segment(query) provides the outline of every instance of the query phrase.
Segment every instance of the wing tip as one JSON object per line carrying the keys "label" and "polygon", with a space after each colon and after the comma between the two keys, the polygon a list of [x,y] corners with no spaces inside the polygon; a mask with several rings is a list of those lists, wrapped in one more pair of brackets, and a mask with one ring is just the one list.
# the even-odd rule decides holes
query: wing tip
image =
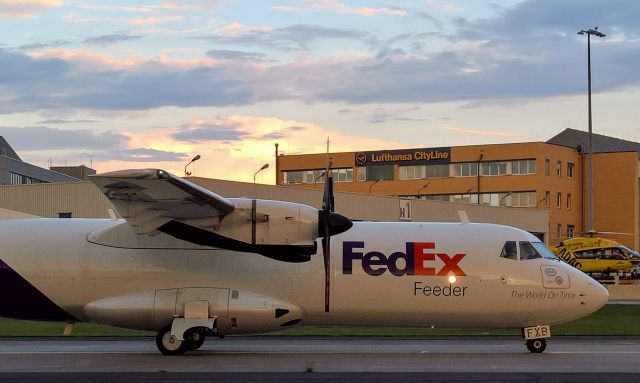
{"label": "wing tip", "polygon": [[120,170],[102,173],[88,176],[94,178],[133,178],[137,179],[150,178],[170,178],[170,173],[160,169],[126,169],[124,170]]}

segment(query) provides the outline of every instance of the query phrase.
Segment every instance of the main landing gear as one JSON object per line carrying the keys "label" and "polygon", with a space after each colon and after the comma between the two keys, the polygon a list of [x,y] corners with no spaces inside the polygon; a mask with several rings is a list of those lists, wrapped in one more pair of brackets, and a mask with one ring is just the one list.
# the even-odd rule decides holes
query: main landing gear
{"label": "main landing gear", "polygon": [[184,336],[185,340],[180,340],[171,334],[171,325],[168,325],[159,331],[156,337],[156,344],[160,352],[164,355],[182,355],[188,351],[193,351],[198,349],[203,345],[205,340],[206,328],[192,328],[185,332]]}

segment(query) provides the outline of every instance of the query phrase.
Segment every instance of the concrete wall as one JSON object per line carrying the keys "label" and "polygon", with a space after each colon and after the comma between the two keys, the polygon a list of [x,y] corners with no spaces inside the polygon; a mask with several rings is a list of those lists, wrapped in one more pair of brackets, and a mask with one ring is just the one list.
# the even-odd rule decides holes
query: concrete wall
{"label": "concrete wall", "polygon": [[[109,217],[108,210],[112,205],[100,192],[96,186],[89,182],[73,183],[0,186],[0,208],[8,209],[45,217],[57,217],[61,213],[72,213],[72,217]],[[458,210],[465,210],[472,222],[488,222],[504,224],[521,228],[528,231],[546,233],[548,228],[547,212],[528,209],[495,208],[473,205],[421,200],[411,200],[412,221],[459,221]],[[316,190],[208,179],[192,177],[188,179],[225,197],[243,197],[282,200],[301,203],[320,208],[322,201],[322,185]],[[336,193],[335,198],[336,211],[352,219],[361,220],[390,221],[398,221],[400,217],[400,198],[350,193]]]}

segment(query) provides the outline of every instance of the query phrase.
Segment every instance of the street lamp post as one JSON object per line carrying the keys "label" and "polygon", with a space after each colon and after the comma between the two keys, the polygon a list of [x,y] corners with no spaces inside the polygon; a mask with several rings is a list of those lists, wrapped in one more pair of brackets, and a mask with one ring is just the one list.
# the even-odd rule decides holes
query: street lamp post
{"label": "street lamp post", "polygon": [[421,191],[425,189],[430,187],[432,185],[430,181],[429,183],[425,184],[419,189],[417,195],[418,193],[418,199],[422,198],[421,197]]}
{"label": "street lamp post", "polygon": [[262,171],[268,168],[269,166],[268,162],[267,164],[264,164],[259,170],[254,173],[253,178],[253,182],[255,185],[256,179],[256,175]]}
{"label": "street lamp post", "polygon": [[383,178],[379,178],[377,179],[369,185],[369,194],[371,194],[372,188],[375,184],[380,182],[383,181]]}
{"label": "street lamp post", "polygon": [[189,172],[187,172],[187,167],[192,163],[202,158],[201,157],[200,155],[199,155],[197,155],[186,164],[184,169],[185,177],[187,177],[191,175],[191,173]]}
{"label": "street lamp post", "polygon": [[590,48],[590,39],[591,35],[602,38],[606,36],[603,32],[598,31],[598,26],[593,29],[582,30],[577,33],[580,35],[587,35],[588,43],[588,188],[587,192],[588,202],[588,230],[589,232],[594,230],[593,225],[593,216],[594,210],[593,205],[593,173],[592,156],[593,152],[592,141],[592,113],[591,90],[591,71]]}

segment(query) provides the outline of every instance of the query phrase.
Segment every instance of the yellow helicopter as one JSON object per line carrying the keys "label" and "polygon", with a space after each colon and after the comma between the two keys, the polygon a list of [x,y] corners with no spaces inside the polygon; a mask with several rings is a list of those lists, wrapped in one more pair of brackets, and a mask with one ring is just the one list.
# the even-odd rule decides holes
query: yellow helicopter
{"label": "yellow helicopter", "polygon": [[[560,259],[569,264],[586,273],[593,274],[600,274],[601,276],[608,277],[613,273],[618,274],[622,272],[633,278],[637,278],[640,274],[640,254],[633,250],[612,240],[599,237],[577,237],[564,240],[555,246],[550,248]],[[596,232],[586,234],[594,235]]]}

